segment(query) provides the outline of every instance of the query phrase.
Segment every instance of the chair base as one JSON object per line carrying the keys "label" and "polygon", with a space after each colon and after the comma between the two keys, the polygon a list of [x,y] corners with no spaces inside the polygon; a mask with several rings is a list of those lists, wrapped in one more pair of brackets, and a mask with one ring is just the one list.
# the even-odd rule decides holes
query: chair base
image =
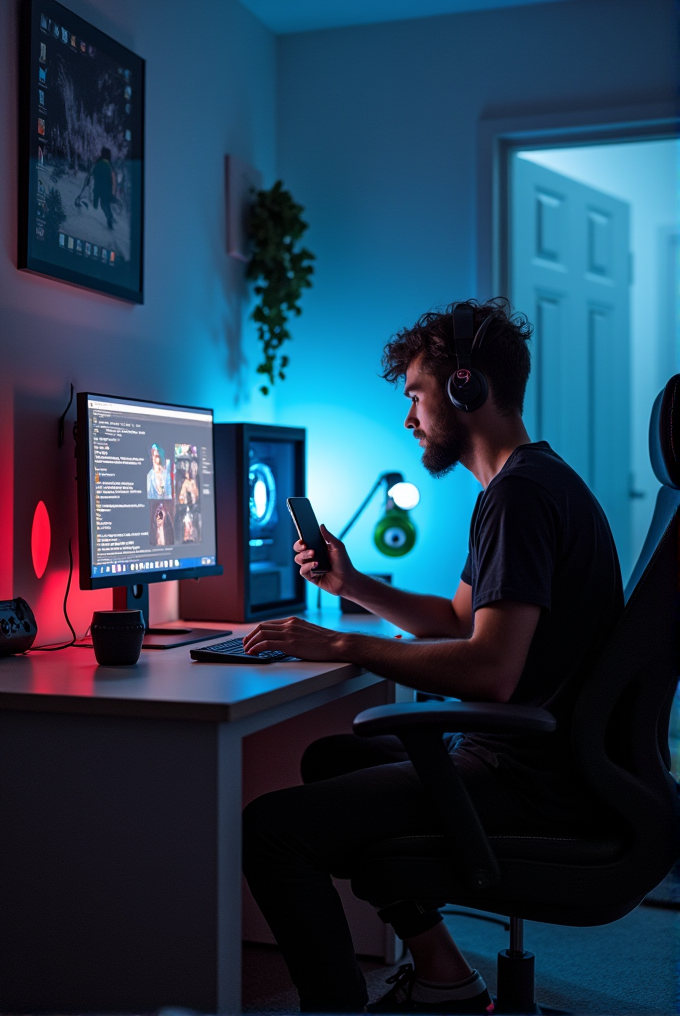
{"label": "chair base", "polygon": [[[494,1016],[540,1016],[540,1014],[559,1014],[565,1011],[539,1005],[535,1000],[534,954],[528,951],[511,948],[498,952],[497,963],[497,984],[498,998],[494,1000]],[[521,943],[522,933],[522,922],[516,919],[512,918],[514,945]]]}
{"label": "chair base", "polygon": [[[499,1003],[503,1011],[526,1011],[531,1012],[535,1002],[534,986],[535,982],[534,970],[535,966],[535,959],[534,954],[521,948],[521,939],[519,948],[512,948],[515,943],[511,943],[511,948],[499,952],[497,958],[497,987]],[[512,923],[518,925],[521,930],[521,924],[513,919]]]}

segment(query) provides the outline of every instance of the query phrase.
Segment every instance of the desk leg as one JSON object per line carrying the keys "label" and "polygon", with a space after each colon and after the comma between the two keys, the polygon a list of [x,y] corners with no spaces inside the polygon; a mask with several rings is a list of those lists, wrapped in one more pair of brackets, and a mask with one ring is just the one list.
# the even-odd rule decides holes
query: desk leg
{"label": "desk leg", "polygon": [[232,724],[222,723],[218,725],[217,763],[218,771],[217,789],[218,799],[218,895],[217,1014],[234,1014],[241,1011],[241,840],[242,782],[242,737]]}

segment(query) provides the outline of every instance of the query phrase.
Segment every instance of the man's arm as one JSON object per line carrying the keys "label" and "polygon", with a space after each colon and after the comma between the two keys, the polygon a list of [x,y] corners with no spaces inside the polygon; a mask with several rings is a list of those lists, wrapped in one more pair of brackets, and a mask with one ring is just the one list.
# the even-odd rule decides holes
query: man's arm
{"label": "man's arm", "polygon": [[540,615],[540,607],[511,601],[503,601],[478,609],[475,614],[473,635],[468,639],[447,640],[396,644],[390,640],[375,639],[361,634],[340,633],[342,656],[371,671],[418,690],[470,700],[507,702],[517,686]]}
{"label": "man's arm", "polygon": [[358,572],[356,582],[351,588],[349,598],[374,613],[419,638],[445,637],[461,639],[468,638],[472,630],[471,586],[461,581],[453,600],[438,596],[408,592],[371,578]]}
{"label": "man's arm", "polygon": [[354,568],[342,542],[331,534],[323,525],[321,530],[327,545],[332,568],[331,572],[313,575],[314,553],[299,541],[295,543],[296,561],[300,566],[301,575],[310,582],[335,595],[340,595],[357,603],[374,613],[419,638],[435,637],[468,638],[472,630],[471,587],[462,581],[452,601],[444,597],[411,593],[371,578]]}
{"label": "man's arm", "polygon": [[372,672],[418,690],[469,700],[507,702],[517,686],[540,615],[540,606],[512,601],[501,601],[481,608],[475,612],[474,630],[470,638],[407,642],[356,633],[334,632],[298,618],[289,618],[282,621],[264,621],[244,639],[246,651],[256,653],[266,650],[281,650],[308,660],[351,661]]}

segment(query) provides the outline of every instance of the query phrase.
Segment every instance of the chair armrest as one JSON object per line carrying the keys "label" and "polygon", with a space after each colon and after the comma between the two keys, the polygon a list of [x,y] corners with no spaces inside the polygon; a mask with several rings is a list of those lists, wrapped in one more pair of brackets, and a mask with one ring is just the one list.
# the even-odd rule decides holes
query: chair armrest
{"label": "chair armrest", "polygon": [[473,731],[482,732],[549,733],[556,729],[554,716],[542,709],[505,704],[447,702],[396,703],[365,710],[354,719],[353,729],[358,736],[370,736],[393,733],[399,736],[420,780],[431,810],[439,822],[450,847],[452,857],[461,874],[475,890],[490,889],[500,881],[499,865],[464,782],[445,746],[441,735],[446,731],[457,732]]}
{"label": "chair armrest", "polygon": [[363,711],[354,719],[353,728],[357,735],[366,737],[390,733],[399,734],[403,729],[426,728],[445,732],[516,733],[553,733],[556,728],[556,720],[546,709],[511,704],[456,702],[431,702],[399,703],[371,708]]}

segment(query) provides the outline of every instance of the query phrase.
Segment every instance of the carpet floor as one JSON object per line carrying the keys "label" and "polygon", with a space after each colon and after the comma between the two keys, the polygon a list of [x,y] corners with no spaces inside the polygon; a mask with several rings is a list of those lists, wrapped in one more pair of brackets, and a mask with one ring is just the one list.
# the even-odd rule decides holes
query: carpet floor
{"label": "carpet floor", "polygon": [[[604,927],[582,929],[525,922],[525,947],[536,954],[537,999],[544,1004],[576,1014],[599,1014],[607,1016],[670,1016],[680,1013],[680,912],[641,906],[623,919]],[[279,952],[274,947],[249,945],[244,948],[244,1012],[289,1014],[298,1012],[297,997]],[[507,947],[508,935],[501,926],[463,916],[447,916],[446,921],[454,937],[472,965],[480,970],[493,994],[495,990],[496,952]],[[362,960],[371,1002],[385,992],[384,981],[394,970],[375,961]]]}

